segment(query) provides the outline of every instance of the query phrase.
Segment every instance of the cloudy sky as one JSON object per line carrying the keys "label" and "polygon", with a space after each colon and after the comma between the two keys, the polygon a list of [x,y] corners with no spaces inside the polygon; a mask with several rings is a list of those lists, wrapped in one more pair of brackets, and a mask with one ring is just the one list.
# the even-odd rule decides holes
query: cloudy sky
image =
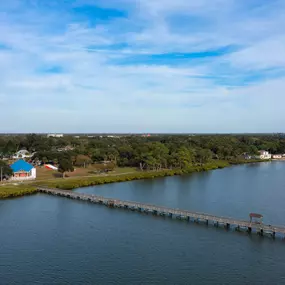
{"label": "cloudy sky", "polygon": [[110,0],[10,0],[0,2],[0,87],[1,121],[0,132],[215,132],[285,132],[285,0]]}

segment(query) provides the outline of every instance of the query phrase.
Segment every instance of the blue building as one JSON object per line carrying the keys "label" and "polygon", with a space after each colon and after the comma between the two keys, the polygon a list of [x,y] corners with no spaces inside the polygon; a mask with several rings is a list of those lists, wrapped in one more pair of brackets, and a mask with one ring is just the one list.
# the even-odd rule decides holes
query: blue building
{"label": "blue building", "polygon": [[36,179],[36,168],[32,165],[28,163],[22,159],[20,159],[12,164],[10,167],[12,168],[13,172],[13,177],[10,179],[15,180],[25,180]]}

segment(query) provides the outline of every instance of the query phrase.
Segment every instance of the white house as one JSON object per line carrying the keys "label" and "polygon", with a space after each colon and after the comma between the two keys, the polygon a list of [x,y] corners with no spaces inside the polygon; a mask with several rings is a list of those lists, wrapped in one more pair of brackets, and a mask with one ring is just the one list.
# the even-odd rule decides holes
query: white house
{"label": "white house", "polygon": [[61,138],[65,135],[61,134],[57,134],[53,133],[55,134],[49,134],[47,135],[48,139],[50,137],[58,138]]}
{"label": "white house", "polygon": [[262,150],[258,153],[260,154],[259,157],[261,159],[271,159],[271,154],[267,151]]}
{"label": "white house", "polygon": [[74,150],[74,147],[67,145],[69,146],[66,146],[62,148],[58,148],[57,151],[59,152],[70,151]]}
{"label": "white house", "polygon": [[273,157],[271,158],[276,159],[282,159],[282,154],[275,154],[271,156]]}
{"label": "white house", "polygon": [[15,159],[26,158],[30,158],[34,155],[32,154],[30,154],[29,151],[25,150],[20,150],[14,154],[12,158]]}

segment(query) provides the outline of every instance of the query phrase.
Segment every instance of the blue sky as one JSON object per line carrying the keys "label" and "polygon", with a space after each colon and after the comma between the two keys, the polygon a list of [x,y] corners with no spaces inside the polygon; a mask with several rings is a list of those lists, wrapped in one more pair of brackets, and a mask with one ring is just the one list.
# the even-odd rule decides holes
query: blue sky
{"label": "blue sky", "polygon": [[285,105],[285,0],[85,0],[10,0],[0,2],[0,85],[1,123],[0,132],[203,132],[285,132],[285,117],[283,109]]}

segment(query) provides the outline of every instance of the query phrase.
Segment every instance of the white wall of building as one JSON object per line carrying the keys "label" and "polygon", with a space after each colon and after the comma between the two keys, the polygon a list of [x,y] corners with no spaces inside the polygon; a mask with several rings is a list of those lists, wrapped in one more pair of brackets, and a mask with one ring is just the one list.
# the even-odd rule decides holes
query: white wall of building
{"label": "white wall of building", "polygon": [[63,137],[63,134],[48,134],[47,137],[52,137],[59,138]]}
{"label": "white wall of building", "polygon": [[32,157],[33,154],[31,154],[26,150],[19,150],[18,152],[13,155],[13,159],[28,158]]}
{"label": "white wall of building", "polygon": [[260,159],[271,159],[272,156],[271,155],[268,151],[261,151],[260,154]]}
{"label": "white wall of building", "polygon": [[31,177],[32,179],[36,179],[36,168],[33,168],[31,171]]}
{"label": "white wall of building", "polygon": [[17,181],[33,180],[36,179],[36,168],[33,168],[31,171],[31,175],[27,177],[11,177],[10,180]]}

